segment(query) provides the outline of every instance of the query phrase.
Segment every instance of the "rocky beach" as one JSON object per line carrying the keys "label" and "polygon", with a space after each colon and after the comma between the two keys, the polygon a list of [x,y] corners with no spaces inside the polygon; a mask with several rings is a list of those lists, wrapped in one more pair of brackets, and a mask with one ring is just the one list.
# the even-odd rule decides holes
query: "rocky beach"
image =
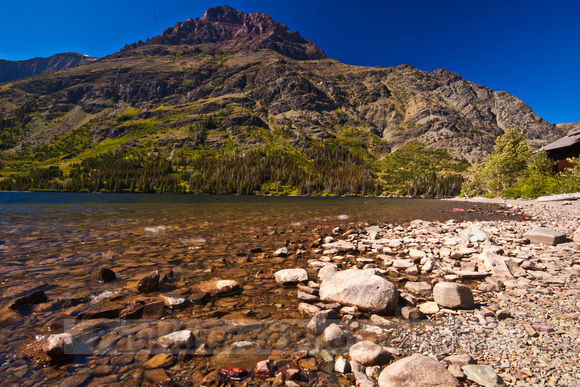
{"label": "rocky beach", "polygon": [[[226,259],[198,269],[204,280],[190,277],[181,258],[142,262],[137,274],[128,279],[121,262],[93,268],[92,281],[100,286],[100,293],[81,291],[57,299],[51,296],[51,287],[42,282],[3,289],[2,331],[17,323],[30,332],[16,353],[5,354],[2,369],[5,385],[20,386],[54,384],[65,386],[97,385],[256,386],[325,386],[472,385],[492,386],[579,385],[578,354],[580,343],[578,323],[580,254],[576,232],[580,215],[580,202],[473,199],[456,205],[457,219],[442,221],[415,220],[402,223],[324,223],[319,227],[270,230],[266,236],[248,236],[252,248],[231,258],[238,270],[220,271]],[[498,206],[494,220],[462,220],[460,216],[488,205]],[[264,242],[269,236],[276,238],[278,245]],[[189,240],[189,251],[199,248]],[[5,333],[7,345],[11,343],[10,335]]]}

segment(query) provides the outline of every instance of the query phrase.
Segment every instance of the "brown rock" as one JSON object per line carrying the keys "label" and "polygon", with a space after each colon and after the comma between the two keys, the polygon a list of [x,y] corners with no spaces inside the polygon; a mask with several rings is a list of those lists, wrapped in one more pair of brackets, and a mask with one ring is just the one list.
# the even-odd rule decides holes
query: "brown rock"
{"label": "brown rock", "polygon": [[529,323],[525,321],[521,322],[522,327],[526,330],[527,334],[531,337],[538,337],[539,335],[539,334],[533,326]]}
{"label": "brown rock", "polygon": [[165,368],[168,367],[173,364],[174,358],[171,354],[161,353],[163,354],[158,354],[153,357],[143,364],[143,367],[146,369]]}
{"label": "brown rock", "polygon": [[172,384],[172,380],[170,376],[161,368],[157,368],[157,369],[150,370],[146,370],[145,373],[145,377],[150,380],[159,385],[160,386],[171,386]]}
{"label": "brown rock", "polygon": [[12,309],[18,309],[22,307],[42,303],[47,301],[47,297],[43,290],[37,290],[29,294],[17,298],[8,306]]}
{"label": "brown rock", "polygon": [[102,319],[115,319],[119,317],[120,313],[123,309],[122,305],[114,304],[105,304],[101,305],[97,305],[88,309],[89,310],[84,311],[77,316],[77,320]]}
{"label": "brown rock", "polygon": [[115,281],[116,277],[116,275],[114,271],[108,268],[99,268],[94,272],[94,276],[97,281],[99,282],[106,283]]}
{"label": "brown rock", "polygon": [[159,271],[154,271],[140,278],[137,283],[137,291],[140,293],[149,293],[157,291],[159,285],[160,275]]}
{"label": "brown rock", "polygon": [[419,308],[408,306],[401,308],[401,314],[404,318],[408,320],[413,320],[424,319],[427,317],[426,316]]}
{"label": "brown rock", "polygon": [[4,298],[11,298],[15,296],[20,296],[37,290],[41,290],[49,285],[45,282],[35,282],[35,283],[24,285],[19,285],[10,287],[3,292],[2,297]]}
{"label": "brown rock", "polygon": [[239,291],[243,288],[240,283],[236,281],[232,280],[227,280],[215,279],[208,281],[204,282],[198,285],[198,290],[203,293],[207,293],[212,296],[216,296],[223,295]]}
{"label": "brown rock", "polygon": [[370,318],[370,323],[374,325],[383,328],[388,329],[397,327],[396,326],[396,324],[390,320],[378,315],[371,315]]}
{"label": "brown rock", "polygon": [[165,306],[163,302],[161,301],[155,301],[157,302],[152,302],[145,305],[143,309],[142,318],[147,319],[158,319],[162,318],[165,314]]}
{"label": "brown rock", "polygon": [[439,282],[434,286],[433,293],[434,301],[440,306],[453,309],[474,309],[474,300],[472,292],[466,285],[449,282]]}
{"label": "brown rock", "polygon": [[429,386],[433,387],[438,386],[444,387],[461,386],[460,382],[441,364],[432,358],[422,355],[417,354],[400,360],[386,367],[381,373],[378,380],[379,387],[412,386]]}
{"label": "brown rock", "polygon": [[140,319],[143,315],[144,305],[132,305],[127,307],[119,312],[119,318],[125,320]]}
{"label": "brown rock", "polygon": [[65,379],[60,382],[59,387],[72,387],[85,386],[88,381],[91,375],[87,374],[76,374],[74,375],[69,377]]}

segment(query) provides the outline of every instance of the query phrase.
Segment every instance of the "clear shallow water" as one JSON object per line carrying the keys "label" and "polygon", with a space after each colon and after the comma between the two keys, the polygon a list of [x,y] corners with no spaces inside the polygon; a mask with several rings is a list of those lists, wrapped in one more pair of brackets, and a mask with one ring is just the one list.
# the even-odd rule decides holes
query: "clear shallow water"
{"label": "clear shallow water", "polygon": [[[266,312],[273,318],[298,318],[295,292],[279,288],[271,277],[255,275],[292,267],[307,267],[308,253],[305,257],[272,258],[271,253],[286,244],[292,252],[321,235],[329,235],[334,227],[348,228],[367,224],[404,223],[414,219],[435,220],[463,220],[492,218],[494,209],[486,204],[476,209],[472,203],[422,199],[223,196],[194,196],[103,194],[26,193],[0,192],[0,308],[5,308],[11,300],[6,294],[16,287],[44,281],[48,283],[46,303],[7,314],[12,317],[0,329],[0,373],[22,373],[21,377],[33,381],[48,377],[27,362],[16,357],[15,352],[30,332],[43,331],[49,322],[59,315],[75,316],[91,302],[71,307],[61,300],[81,295],[88,300],[99,300],[111,294],[119,295],[126,304],[134,302],[136,296],[127,289],[129,283],[149,271],[175,272],[175,280],[162,291],[194,292],[195,284],[213,278],[235,279],[245,284],[246,293],[238,296],[221,299],[209,305],[171,311],[167,318],[191,320],[216,309],[232,315],[244,311]],[[99,284],[90,276],[94,270],[106,266],[116,271],[118,281],[108,284]],[[54,382],[78,371],[74,368],[50,376]],[[250,250],[259,248],[270,257],[262,258],[250,254]],[[452,212],[454,208],[475,209],[475,212]]]}

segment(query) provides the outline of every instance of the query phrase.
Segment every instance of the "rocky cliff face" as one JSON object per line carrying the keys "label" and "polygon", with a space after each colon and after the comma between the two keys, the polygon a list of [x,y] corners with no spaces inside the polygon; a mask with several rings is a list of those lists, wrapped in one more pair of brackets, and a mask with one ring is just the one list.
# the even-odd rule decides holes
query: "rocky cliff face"
{"label": "rocky cliff face", "polygon": [[[190,19],[166,30],[162,35],[126,47],[119,53],[82,67],[17,82],[0,92],[0,118],[12,119],[27,106],[34,106],[28,115],[27,130],[18,134],[18,142],[4,142],[4,149],[36,146],[48,143],[78,128],[88,131],[93,144],[112,138],[126,139],[130,146],[146,145],[153,136],[160,143],[182,148],[201,145],[213,148],[223,147],[229,142],[246,146],[261,144],[307,148],[312,142],[335,138],[377,156],[411,142],[423,142],[430,149],[446,148],[454,155],[473,162],[480,160],[492,149],[495,138],[508,128],[520,129],[535,147],[548,143],[566,134],[564,129],[542,120],[522,101],[506,92],[494,91],[466,80],[457,74],[441,69],[429,73],[406,65],[388,68],[350,66],[328,58],[317,46],[264,14],[245,14],[228,7],[218,7],[207,11],[203,18]],[[212,123],[191,141],[191,129],[210,118]],[[156,133],[134,135],[148,122],[155,122]]]}
{"label": "rocky cliff face", "polygon": [[14,61],[0,60],[0,83],[7,82],[35,75],[63,70],[95,61],[97,58],[92,57],[76,53],[61,53],[45,58],[36,58],[20,61]]}

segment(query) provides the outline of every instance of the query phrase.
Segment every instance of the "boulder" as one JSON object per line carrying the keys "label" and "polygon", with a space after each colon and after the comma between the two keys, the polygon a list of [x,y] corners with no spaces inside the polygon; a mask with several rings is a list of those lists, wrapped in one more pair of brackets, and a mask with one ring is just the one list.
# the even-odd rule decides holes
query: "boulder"
{"label": "boulder", "polygon": [[47,301],[47,297],[44,291],[40,290],[36,290],[31,293],[17,298],[12,301],[8,306],[12,309],[19,309],[19,308],[31,305],[43,303]]}
{"label": "boulder", "polygon": [[115,281],[116,277],[116,275],[113,270],[112,270],[108,268],[98,268],[94,273],[94,278],[99,282],[106,283]]}
{"label": "boulder", "polygon": [[387,319],[381,316],[374,314],[370,316],[370,323],[378,327],[385,328],[383,329],[388,329],[395,328],[396,324],[390,320]]}
{"label": "boulder", "polygon": [[342,271],[330,272],[323,278],[319,291],[321,300],[325,302],[337,302],[344,305],[356,306],[358,309],[375,313],[380,313],[393,314],[397,306],[399,297],[396,287],[384,277],[377,275],[374,269],[362,270],[352,269]]}
{"label": "boulder", "polygon": [[362,341],[357,343],[350,347],[349,351],[349,355],[351,359],[365,366],[383,365],[388,363],[391,357],[389,353],[381,346],[370,341]]}
{"label": "boulder", "polygon": [[437,361],[427,356],[419,354],[415,354],[411,356],[400,360],[386,367],[381,373],[378,380],[379,387],[417,386],[427,386],[434,387],[439,386],[444,387],[461,386],[458,380],[441,364]]}
{"label": "boulder", "polygon": [[148,369],[164,368],[172,365],[174,361],[173,355],[164,353],[156,355],[147,361],[143,364],[143,368]]}
{"label": "boulder", "polygon": [[308,281],[308,274],[305,269],[299,268],[295,268],[293,269],[288,269],[277,271],[274,276],[277,283],[283,285],[300,283]]}
{"label": "boulder", "polygon": [[500,376],[496,374],[492,367],[485,365],[479,365],[469,364],[463,366],[462,370],[465,374],[467,379],[485,387],[492,387],[505,386],[505,384]]}
{"label": "boulder", "polygon": [[494,253],[494,252],[484,249],[482,253],[478,257],[478,265],[486,271],[491,273],[496,276],[500,278],[513,278],[512,274],[506,264],[506,258]]}
{"label": "boulder", "polygon": [[137,283],[137,291],[140,293],[150,293],[158,290],[160,275],[159,271],[154,271],[139,279]]}
{"label": "boulder", "polygon": [[421,259],[426,257],[426,253],[424,251],[416,249],[411,248],[410,250],[409,248],[409,258],[413,260],[414,261],[420,261]]}
{"label": "boulder", "polygon": [[427,317],[426,316],[419,308],[410,306],[406,306],[402,308],[401,309],[401,314],[404,318],[408,320],[413,320],[424,319]]}
{"label": "boulder", "polygon": [[43,350],[45,354],[51,358],[51,360],[56,361],[62,359],[68,358],[74,354],[75,347],[72,335],[69,333],[64,333],[60,334],[55,334],[49,335],[46,342],[43,346]]}
{"label": "boulder", "polygon": [[187,348],[192,348],[195,343],[195,338],[192,331],[188,330],[183,330],[175,332],[169,334],[158,338],[157,342],[161,347],[172,350],[176,349]]}
{"label": "boulder", "polygon": [[335,348],[344,346],[347,342],[347,337],[344,331],[340,327],[338,324],[332,323],[325,329],[321,337],[321,341],[323,345],[328,346]]}
{"label": "boulder", "polygon": [[338,313],[333,309],[321,310],[323,311],[316,312],[308,324],[307,329],[316,335],[320,335],[334,320],[336,322],[340,320]]}
{"label": "boulder", "polygon": [[173,309],[177,308],[181,308],[187,304],[187,299],[184,297],[175,296],[171,295],[160,295],[160,297],[165,306]]}
{"label": "boulder", "polygon": [[353,243],[341,240],[330,243],[326,243],[322,245],[325,249],[330,250],[335,250],[339,252],[346,252],[355,251],[356,247]]}
{"label": "boulder", "polygon": [[283,247],[277,250],[273,253],[274,256],[285,257],[288,255],[289,251],[286,247]]}
{"label": "boulder", "polygon": [[528,239],[533,243],[542,243],[546,245],[550,245],[554,246],[558,244],[566,242],[566,234],[556,231],[545,228],[539,227],[525,233],[524,237]]}
{"label": "boulder", "polygon": [[480,242],[484,242],[488,240],[489,236],[479,229],[474,227],[468,227],[468,228],[460,232],[459,235],[461,238],[466,239],[473,243]]}
{"label": "boulder", "polygon": [[30,333],[23,344],[19,349],[18,356],[36,362],[57,366],[69,363],[74,359],[74,353],[75,347],[72,335],[69,333],[46,335]]}
{"label": "boulder", "polygon": [[216,296],[223,295],[235,292],[240,291],[242,287],[240,283],[234,280],[228,280],[215,279],[198,284],[198,291],[209,294],[212,296]]}
{"label": "boulder", "polygon": [[426,315],[429,315],[438,313],[440,309],[439,308],[438,304],[435,302],[425,302],[427,303],[419,304],[418,306],[419,310]]}
{"label": "boulder", "polygon": [[453,309],[470,309],[474,308],[474,298],[471,289],[465,285],[451,282],[439,282],[434,286],[433,293],[434,301],[440,306]]}
{"label": "boulder", "polygon": [[432,289],[431,285],[425,282],[407,282],[405,285],[405,289],[412,293],[420,295],[430,295],[432,291]]}

